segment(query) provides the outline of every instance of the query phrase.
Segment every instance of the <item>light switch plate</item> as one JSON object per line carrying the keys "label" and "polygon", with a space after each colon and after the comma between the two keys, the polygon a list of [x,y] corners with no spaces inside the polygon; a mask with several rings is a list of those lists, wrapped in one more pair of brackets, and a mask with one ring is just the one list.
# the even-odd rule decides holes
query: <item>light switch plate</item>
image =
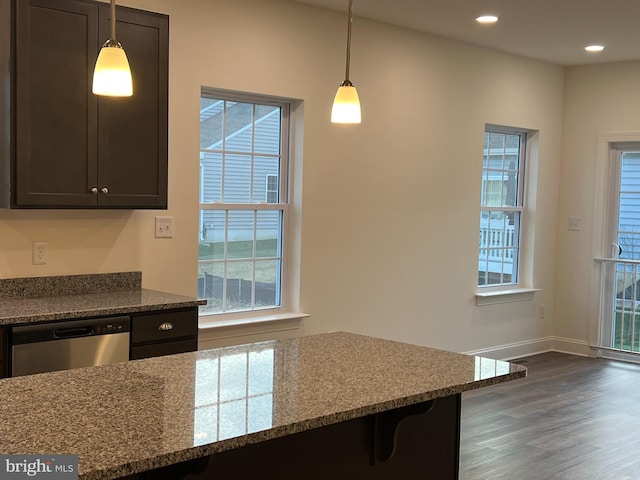
{"label": "light switch plate", "polygon": [[173,238],[173,217],[169,216],[155,216],[155,238]]}
{"label": "light switch plate", "polygon": [[580,217],[568,217],[567,228],[572,231],[580,231],[581,229],[581,222],[582,218]]}

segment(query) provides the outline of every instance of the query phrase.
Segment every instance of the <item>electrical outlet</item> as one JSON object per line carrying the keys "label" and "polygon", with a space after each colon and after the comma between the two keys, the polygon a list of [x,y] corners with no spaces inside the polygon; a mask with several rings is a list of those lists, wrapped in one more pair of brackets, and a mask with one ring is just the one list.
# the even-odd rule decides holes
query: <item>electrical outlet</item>
{"label": "electrical outlet", "polygon": [[538,313],[539,319],[544,319],[545,317],[545,305],[539,305],[538,309]]}
{"label": "electrical outlet", "polygon": [[167,216],[155,216],[155,238],[173,238],[173,217]]}
{"label": "electrical outlet", "polygon": [[46,265],[48,257],[48,242],[33,242],[32,251],[32,265]]}

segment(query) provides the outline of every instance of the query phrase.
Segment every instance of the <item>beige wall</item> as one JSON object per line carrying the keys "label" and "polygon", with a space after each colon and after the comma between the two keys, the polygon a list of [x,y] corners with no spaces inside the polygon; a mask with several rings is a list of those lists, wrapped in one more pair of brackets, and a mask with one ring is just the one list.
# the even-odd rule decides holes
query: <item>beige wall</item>
{"label": "beige wall", "polygon": [[[566,69],[565,108],[561,193],[559,205],[558,242],[557,306],[555,332],[556,336],[594,342],[597,334],[598,280],[598,265],[592,261],[595,256],[610,256],[609,250],[602,240],[604,224],[607,217],[602,210],[606,204],[605,192],[608,176],[607,158],[598,152],[608,137],[626,137],[640,140],[640,97],[637,92],[640,84],[640,62],[627,62],[592,66],[572,67]],[[582,231],[567,231],[568,216],[582,217]]]}
{"label": "beige wall", "polygon": [[[562,124],[564,69],[356,18],[353,29],[351,77],[358,88],[363,106],[363,125],[340,126],[329,123],[330,103],[344,72],[345,15],[278,0],[122,0],[122,4],[170,14],[170,110],[169,212],[118,212],[0,211],[0,276],[5,277],[142,269],[144,287],[194,295],[196,287],[199,94],[201,85],[296,98],[304,100],[304,148],[300,154],[305,169],[296,171],[302,176],[301,309],[312,316],[304,322],[304,333],[345,330],[461,351],[467,351],[546,338],[553,334],[555,249]],[[527,247],[536,257],[527,275],[542,292],[532,301],[477,308],[474,303],[483,130],[485,122],[538,129],[539,162],[529,165],[538,187],[528,192],[530,218],[535,218],[536,230],[530,230]],[[154,239],[154,215],[174,215],[175,238]],[[49,241],[49,265],[31,266],[31,241]],[[546,305],[546,319],[538,319],[537,303]]]}

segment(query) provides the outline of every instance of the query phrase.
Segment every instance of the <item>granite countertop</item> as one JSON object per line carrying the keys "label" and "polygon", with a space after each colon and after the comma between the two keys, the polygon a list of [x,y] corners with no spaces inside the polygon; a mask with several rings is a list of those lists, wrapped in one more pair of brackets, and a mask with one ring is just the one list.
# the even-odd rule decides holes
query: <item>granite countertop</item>
{"label": "granite countertop", "polygon": [[326,425],[524,377],[527,369],[519,365],[347,333],[338,332],[278,341],[272,341],[159,357],[116,364],[0,380],[0,451],[4,454],[79,454],[79,478],[85,480],[111,479]]}
{"label": "granite countertop", "polygon": [[190,307],[206,304],[206,300],[200,300],[190,297],[141,288],[141,272],[117,272],[119,273],[0,279],[0,325],[8,325],[43,322],[57,320],[124,314],[148,311]]}

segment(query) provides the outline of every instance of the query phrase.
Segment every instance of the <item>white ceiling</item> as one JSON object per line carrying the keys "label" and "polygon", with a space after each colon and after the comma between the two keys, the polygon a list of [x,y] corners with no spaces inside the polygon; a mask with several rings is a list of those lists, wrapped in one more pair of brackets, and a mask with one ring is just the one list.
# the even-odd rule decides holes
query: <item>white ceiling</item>
{"label": "white ceiling", "polygon": [[[562,65],[575,65],[640,59],[640,0],[354,0],[354,43],[356,32],[355,21],[360,17],[409,28],[501,51]],[[292,0],[297,2],[346,13],[349,0]],[[483,26],[475,23],[475,17],[490,13],[501,17],[496,25]],[[589,54],[583,50],[585,45],[599,43],[606,46],[605,52],[597,54]]]}

